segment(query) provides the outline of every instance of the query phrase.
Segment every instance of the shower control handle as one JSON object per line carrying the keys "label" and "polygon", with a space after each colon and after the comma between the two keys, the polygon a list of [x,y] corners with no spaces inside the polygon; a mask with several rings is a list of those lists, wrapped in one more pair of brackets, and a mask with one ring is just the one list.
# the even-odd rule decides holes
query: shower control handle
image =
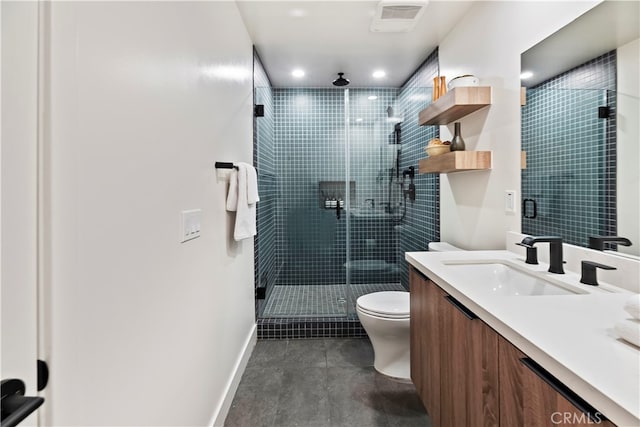
{"label": "shower control handle", "polygon": [[408,196],[409,200],[414,201],[416,200],[416,188],[415,184],[411,183],[410,183],[408,187],[408,190],[405,190],[405,195]]}

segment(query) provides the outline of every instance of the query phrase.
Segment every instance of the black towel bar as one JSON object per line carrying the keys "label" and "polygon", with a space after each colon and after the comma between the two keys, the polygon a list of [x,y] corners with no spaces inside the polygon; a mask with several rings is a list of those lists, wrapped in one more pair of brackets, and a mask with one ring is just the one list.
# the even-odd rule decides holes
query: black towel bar
{"label": "black towel bar", "polygon": [[238,167],[237,166],[230,162],[215,162],[215,168],[218,169],[236,169],[237,171]]}

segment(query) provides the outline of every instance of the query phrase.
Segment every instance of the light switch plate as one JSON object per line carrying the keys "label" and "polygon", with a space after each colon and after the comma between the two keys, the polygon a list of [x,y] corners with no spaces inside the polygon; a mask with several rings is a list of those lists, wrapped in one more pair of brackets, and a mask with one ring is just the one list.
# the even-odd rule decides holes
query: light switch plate
{"label": "light switch plate", "polygon": [[192,210],[181,211],[180,229],[180,233],[179,240],[181,243],[200,237],[202,210],[200,209],[196,209]]}
{"label": "light switch plate", "polygon": [[516,191],[514,190],[506,190],[505,193],[505,212],[508,213],[516,213]]}

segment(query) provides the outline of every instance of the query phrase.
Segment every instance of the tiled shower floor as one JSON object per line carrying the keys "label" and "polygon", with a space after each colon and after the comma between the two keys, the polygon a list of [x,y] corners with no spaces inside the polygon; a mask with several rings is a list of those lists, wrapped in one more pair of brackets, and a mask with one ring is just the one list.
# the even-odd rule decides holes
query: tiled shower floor
{"label": "tiled shower floor", "polygon": [[[375,284],[351,284],[351,293],[346,285],[275,285],[266,303],[262,317],[268,318],[293,317],[339,317],[347,315],[351,318],[356,319],[355,302],[358,297],[370,293],[384,291],[407,291],[400,283],[379,283]],[[351,308],[347,314],[347,307]]]}

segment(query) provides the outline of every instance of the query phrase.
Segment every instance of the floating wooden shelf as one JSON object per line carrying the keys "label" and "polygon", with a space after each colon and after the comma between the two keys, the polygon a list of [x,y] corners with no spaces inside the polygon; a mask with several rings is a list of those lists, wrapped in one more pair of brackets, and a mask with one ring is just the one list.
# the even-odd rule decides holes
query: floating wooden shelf
{"label": "floating wooden shelf", "polygon": [[471,113],[487,106],[491,104],[492,87],[456,87],[439,98],[419,113],[419,125],[445,125],[453,122]]}
{"label": "floating wooden shelf", "polygon": [[447,173],[478,170],[488,170],[492,168],[492,151],[455,151],[444,154],[427,158],[419,161],[419,173]]}

